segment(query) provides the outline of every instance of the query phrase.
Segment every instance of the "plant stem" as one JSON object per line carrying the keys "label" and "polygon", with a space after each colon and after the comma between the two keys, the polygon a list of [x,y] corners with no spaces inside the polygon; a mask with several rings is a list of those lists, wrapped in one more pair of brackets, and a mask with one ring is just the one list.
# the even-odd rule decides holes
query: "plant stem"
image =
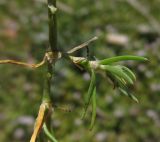
{"label": "plant stem", "polygon": [[47,70],[45,74],[45,78],[43,95],[42,102],[45,103],[51,103],[52,98],[51,97],[51,90],[50,92],[51,88],[51,80],[53,75],[52,68],[53,68],[51,64],[47,61]]}
{"label": "plant stem", "polygon": [[[57,51],[57,31],[56,16],[55,12],[56,12],[56,0],[48,0],[48,10],[49,26],[49,43],[51,51],[54,53]],[[47,58],[46,65],[47,70],[45,74],[45,76],[44,89],[42,102],[46,102],[50,103],[52,102],[51,91],[50,92],[51,88],[51,82],[53,75],[53,67],[56,61],[57,60],[53,59],[48,55],[49,57]],[[54,9],[55,11],[53,11]]]}
{"label": "plant stem", "polygon": [[[56,0],[48,0],[48,10],[49,26],[49,43],[51,51],[54,53],[57,51],[57,31],[56,14]],[[48,57],[46,64],[47,64],[47,70],[45,78],[46,78],[45,80],[44,87],[43,102],[50,102],[48,103],[52,102],[51,99],[52,101],[51,94],[51,82],[53,75],[53,67],[56,61],[57,60],[50,58],[52,57]]]}
{"label": "plant stem", "polygon": [[[58,53],[57,42],[57,30],[56,13],[56,0],[48,0],[48,10],[49,26],[49,45],[51,50],[53,54],[56,53]],[[51,110],[52,110],[52,106],[53,106],[52,102],[51,89],[51,83],[54,71],[54,66],[56,61],[57,60],[50,57],[48,57],[46,64],[47,68],[47,72],[45,74],[44,90],[43,94],[42,103],[46,103],[50,104],[51,108],[48,109]],[[48,116],[47,116],[45,121],[46,125],[47,128],[49,132],[52,132],[51,123],[51,114],[50,112]]]}
{"label": "plant stem", "polygon": [[[52,52],[46,52],[43,62],[44,62],[46,66],[45,79],[43,91],[42,104],[40,105],[45,107],[44,108],[42,111],[41,106],[39,111],[39,112],[43,112],[38,114],[39,114],[36,121],[36,130],[35,128],[30,142],[35,142],[36,139],[38,134],[41,130],[43,124],[46,123],[47,130],[50,132],[52,131],[51,125],[51,121],[52,107],[53,106],[52,102],[51,87],[51,83],[54,71],[53,69],[57,58],[58,58],[57,45],[57,35],[55,31],[53,34],[51,30],[57,31],[56,28],[58,27],[54,27],[55,22],[54,21],[53,19],[57,20],[50,15],[50,14],[54,14],[55,11],[53,11],[54,9],[51,5],[48,5],[49,11],[49,41],[50,47]],[[53,26],[52,24],[53,21]],[[54,2],[53,0],[52,2]],[[44,114],[42,115],[40,114]],[[56,57],[53,57],[54,56]]]}
{"label": "plant stem", "polygon": [[[49,45],[51,49],[52,52],[58,51],[57,44],[57,26],[56,11],[56,0],[48,0],[48,11],[49,25]],[[52,10],[55,9],[55,11]]]}

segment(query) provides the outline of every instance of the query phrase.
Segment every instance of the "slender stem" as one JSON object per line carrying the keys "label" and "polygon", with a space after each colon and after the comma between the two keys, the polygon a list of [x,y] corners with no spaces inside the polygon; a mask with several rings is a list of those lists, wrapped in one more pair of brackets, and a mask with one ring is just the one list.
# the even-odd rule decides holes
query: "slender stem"
{"label": "slender stem", "polygon": [[57,27],[56,12],[56,0],[48,0],[48,10],[49,24],[49,44],[52,51],[53,52],[58,51],[57,44]]}
{"label": "slender stem", "polygon": [[[49,26],[49,44],[52,52],[55,53],[57,50],[57,32],[56,15],[56,0],[48,0],[48,10]],[[51,58],[50,56],[52,55],[48,54],[46,63],[47,67],[47,71],[45,75],[44,90],[43,94],[43,98],[42,102],[50,102],[48,103],[52,102],[51,99],[52,101],[51,94],[51,82],[53,74],[53,65],[55,64],[56,60]]]}
{"label": "slender stem", "polygon": [[[56,14],[56,0],[48,0],[48,10],[49,26],[49,45],[52,52],[54,53],[58,51],[57,48],[57,31]],[[46,64],[47,71],[45,73],[44,91],[43,94],[42,103],[45,103],[52,104],[51,87],[51,83],[53,75],[53,65],[55,64],[56,60],[51,58],[50,56],[52,55],[48,54]],[[47,126],[48,130],[51,131],[51,114],[49,114],[46,119],[45,121]]]}
{"label": "slender stem", "polygon": [[[53,106],[52,103],[51,87],[51,83],[53,75],[53,67],[51,63],[49,62],[47,62],[47,70],[45,82],[44,87],[44,91],[42,103],[46,103],[45,102],[52,105],[49,105],[52,107]],[[51,123],[51,118],[52,114],[51,116],[52,111],[53,113],[52,108],[49,109],[51,109],[51,113],[48,114],[48,116],[47,116],[45,121],[48,129],[51,133],[52,130]]]}
{"label": "slender stem", "polygon": [[51,89],[51,85],[52,73],[53,75],[52,70],[52,66],[48,61],[47,64],[47,70],[45,74],[44,90],[43,93],[43,100],[41,101],[50,103],[52,99],[51,96],[51,91],[50,91]]}
{"label": "slender stem", "polygon": [[[47,72],[45,74],[44,90],[43,94],[42,103],[45,103],[52,104],[51,87],[51,83],[54,71],[54,67],[56,60],[57,59],[52,58],[52,56],[54,53],[58,53],[57,42],[57,30],[56,13],[56,0],[48,0],[48,10],[49,26],[49,45],[51,50],[53,54],[50,55],[50,54],[47,55],[47,59],[46,63],[47,67]],[[50,132],[52,131],[51,124],[51,112],[47,117],[45,121],[46,125],[46,126]]]}
{"label": "slender stem", "polygon": [[43,127],[44,131],[47,136],[51,141],[52,142],[58,142],[53,135],[54,134],[51,134],[47,127],[45,123],[44,123]]}

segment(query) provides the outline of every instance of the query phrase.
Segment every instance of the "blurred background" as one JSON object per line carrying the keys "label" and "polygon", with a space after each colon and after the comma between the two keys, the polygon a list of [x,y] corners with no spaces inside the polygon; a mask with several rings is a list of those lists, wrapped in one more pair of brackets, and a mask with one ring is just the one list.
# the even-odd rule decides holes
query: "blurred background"
{"label": "blurred background", "polygon": [[[98,105],[97,112],[97,120],[93,130],[89,131],[90,116],[89,114],[83,122],[80,117],[84,103],[83,102],[84,96],[87,91],[89,83],[89,74],[80,70],[65,60],[61,60],[57,62],[56,67],[55,79],[53,81],[52,91],[54,104],[60,107],[69,108],[73,111],[69,113],[56,108],[53,117],[53,126],[57,139],[61,142],[155,142],[160,142],[160,54],[160,17],[159,0],[82,0],[78,1],[74,0],[58,0],[58,37],[59,47],[65,51],[69,50],[73,47],[82,43],[95,36],[100,39],[90,45],[90,55],[100,59],[120,55],[130,54],[144,56],[150,59],[149,63],[126,62],[122,63],[132,69],[137,74],[137,80],[132,90],[139,100],[139,105],[121,94],[117,91],[113,90],[113,86],[105,79],[98,75],[97,85],[98,95],[97,101]],[[0,142],[25,142],[29,141],[42,97],[44,68],[33,70],[22,67],[11,65],[0,65]],[[12,59],[34,63],[39,62],[43,57],[48,44],[48,22],[46,0],[0,0],[0,59]],[[86,50],[75,53],[78,56],[86,56]]]}

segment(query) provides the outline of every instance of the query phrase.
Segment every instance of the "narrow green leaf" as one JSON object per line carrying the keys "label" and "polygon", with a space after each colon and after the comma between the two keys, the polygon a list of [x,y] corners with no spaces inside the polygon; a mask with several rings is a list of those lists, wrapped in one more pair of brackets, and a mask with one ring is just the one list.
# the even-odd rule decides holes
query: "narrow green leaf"
{"label": "narrow green leaf", "polygon": [[108,77],[113,84],[114,86],[114,88],[118,86],[118,84],[116,80],[115,79],[114,75],[108,72],[106,72],[107,77]]}
{"label": "narrow green leaf", "polygon": [[96,80],[95,75],[95,73],[93,69],[91,71],[91,79],[89,87],[86,98],[84,111],[82,115],[82,119],[85,117],[87,110],[91,100],[91,96],[92,97],[95,86],[96,81],[94,80]]}
{"label": "narrow green leaf", "polygon": [[137,103],[139,103],[138,99],[132,94],[130,94],[129,97]]}
{"label": "narrow green leaf", "polygon": [[51,142],[58,142],[54,136],[53,137],[53,133],[52,135],[51,133],[48,129],[45,123],[43,125],[43,129],[46,135],[49,139]]}
{"label": "narrow green leaf", "polygon": [[126,83],[123,79],[124,78],[121,78],[118,76],[114,74],[110,73],[109,75],[109,79],[110,77],[115,85],[115,87],[117,87],[120,92],[126,96],[130,97],[131,99],[138,103],[139,102],[137,98],[132,94],[129,93],[129,90]]}
{"label": "narrow green leaf", "polygon": [[106,72],[108,73],[106,73],[108,77],[112,82],[114,84],[114,88],[117,87],[121,86],[125,86],[126,85],[126,81],[123,79],[114,74],[110,73]]}
{"label": "narrow green leaf", "polygon": [[129,55],[126,55],[122,56],[118,56],[110,58],[109,58],[102,60],[98,61],[100,62],[100,64],[104,65],[111,64],[115,62],[123,61],[127,60],[131,60],[144,61],[148,61],[148,59],[144,57],[136,56]]}
{"label": "narrow green leaf", "polygon": [[126,96],[129,96],[128,92],[120,87],[117,89],[121,90],[119,91]]}
{"label": "narrow green leaf", "polygon": [[125,89],[120,87],[118,88],[123,95],[124,93],[124,95],[129,97],[137,103],[139,103],[138,99],[132,94],[127,91],[129,90],[125,90],[128,88]]}
{"label": "narrow green leaf", "polygon": [[124,66],[121,66],[124,72],[134,81],[136,81],[136,77],[134,73],[128,68]]}
{"label": "narrow green leaf", "polygon": [[92,130],[94,126],[96,118],[96,104],[97,106],[96,101],[96,95],[97,97],[96,91],[96,87],[95,87],[93,92],[92,99],[92,115],[90,127],[90,130]]}
{"label": "narrow green leaf", "polygon": [[126,83],[123,79],[124,78],[120,78],[120,77],[116,75],[111,73],[109,74],[107,73],[108,76],[111,80],[111,82],[112,80],[115,86],[116,87],[117,87],[120,92],[126,96],[131,98],[133,100],[138,103],[139,102],[137,98],[132,94],[129,93],[129,90]]}
{"label": "narrow green leaf", "polygon": [[128,83],[131,84],[133,84],[133,82],[131,78],[118,66],[114,66],[107,65],[103,66],[103,70],[104,68],[105,70],[110,72],[110,73],[114,74],[123,79]]}

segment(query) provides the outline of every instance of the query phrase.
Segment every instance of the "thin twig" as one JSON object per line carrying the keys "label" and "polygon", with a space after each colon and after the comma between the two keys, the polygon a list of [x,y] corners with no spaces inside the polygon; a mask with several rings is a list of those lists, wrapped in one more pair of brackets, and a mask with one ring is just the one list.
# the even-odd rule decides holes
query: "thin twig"
{"label": "thin twig", "polygon": [[41,66],[45,63],[45,60],[42,60],[40,63],[36,64],[30,64],[23,62],[12,60],[0,60],[0,64],[13,64],[22,66],[32,68],[37,68]]}
{"label": "thin twig", "polygon": [[94,36],[96,37],[94,37],[91,39],[78,46],[75,47],[67,52],[69,54],[71,54],[83,48],[85,48],[92,42],[98,39],[98,37]]}

